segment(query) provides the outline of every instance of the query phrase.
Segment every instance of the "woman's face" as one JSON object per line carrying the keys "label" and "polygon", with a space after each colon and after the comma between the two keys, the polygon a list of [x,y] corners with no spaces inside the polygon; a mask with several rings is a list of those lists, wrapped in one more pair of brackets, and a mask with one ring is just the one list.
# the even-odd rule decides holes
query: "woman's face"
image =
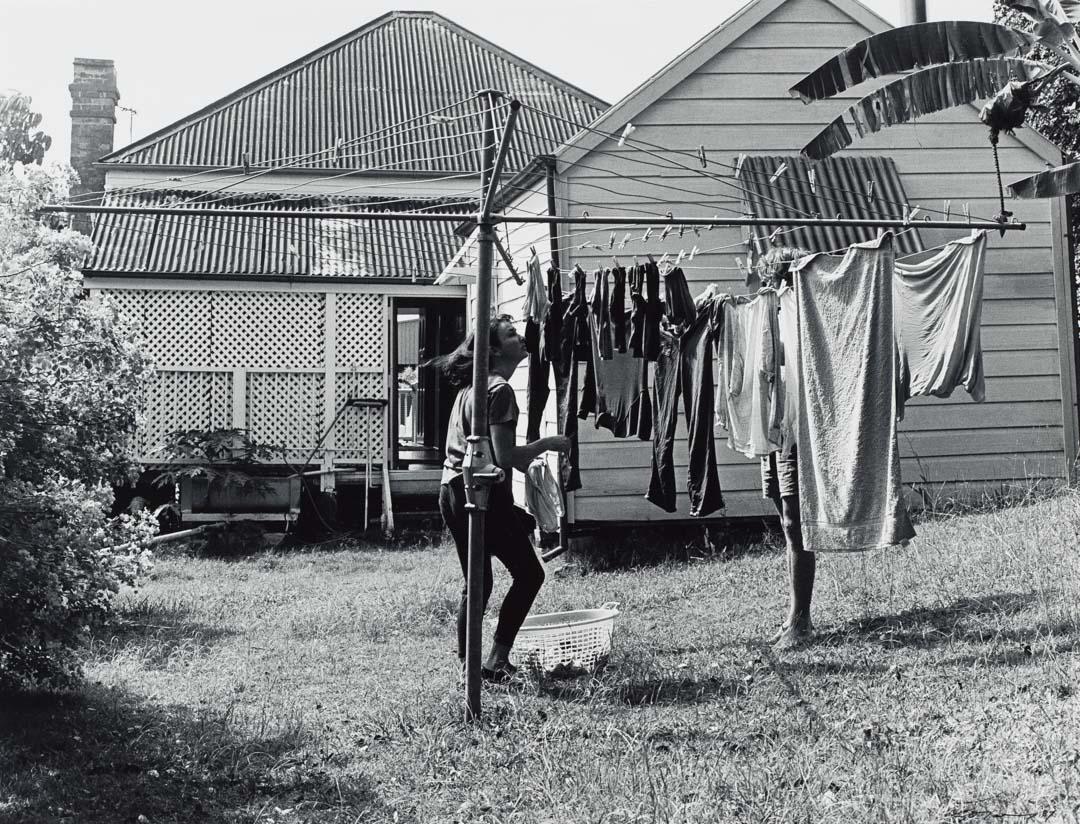
{"label": "woman's face", "polygon": [[512,322],[500,322],[497,330],[498,346],[497,351],[492,352],[494,356],[504,361],[511,362],[516,365],[522,361],[527,355],[524,339],[520,336]]}

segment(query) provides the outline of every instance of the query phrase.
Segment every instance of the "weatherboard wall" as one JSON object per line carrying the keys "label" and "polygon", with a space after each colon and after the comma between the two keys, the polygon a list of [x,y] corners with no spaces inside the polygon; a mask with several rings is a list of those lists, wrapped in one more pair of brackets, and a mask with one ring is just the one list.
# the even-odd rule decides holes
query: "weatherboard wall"
{"label": "weatherboard wall", "polygon": [[[569,214],[673,214],[704,218],[742,212],[740,191],[708,174],[730,180],[738,154],[793,154],[858,95],[806,105],[788,95],[787,89],[802,75],[881,24],[864,9],[824,0],[771,1],[769,14],[751,24],[737,14],[727,26],[743,31],[725,44],[722,36],[703,40],[697,48],[717,50],[711,54],[689,52],[613,108],[602,129],[618,133],[631,120],[637,147],[618,148],[614,140],[605,140],[584,154],[565,148],[559,152],[559,209]],[[1065,258],[1052,239],[1064,242],[1065,224],[1060,207],[1049,201],[1008,201],[1007,206],[1029,229],[989,239],[982,326],[987,402],[975,405],[961,389],[948,399],[917,399],[910,402],[900,437],[904,482],[925,495],[1047,478],[1065,479],[1076,453],[1075,390]],[[950,199],[955,217],[967,202],[972,216],[989,217],[998,212],[997,187],[986,129],[967,106],[857,141],[847,153],[887,155],[896,162],[910,204],[939,209]],[[670,515],[643,501],[651,463],[651,444],[615,437],[588,422],[581,427],[582,489],[573,496],[572,514],[576,521],[635,521],[687,517],[686,495],[680,492],[677,513]],[[701,254],[683,267],[695,295],[711,283],[736,294],[748,291],[734,259],[744,255],[745,229],[719,228],[696,235],[691,230],[642,243],[640,229],[618,255],[625,265],[636,254],[729,248]],[[724,430],[717,428],[717,452],[728,517],[763,513],[758,464],[727,448]],[[1042,169],[1054,153],[1050,145],[1029,134],[1038,151],[1004,135],[999,158],[1006,183]],[[610,234],[569,225],[570,246],[592,241],[605,250],[575,249],[563,255],[564,269],[578,262],[590,273],[599,265],[611,266]],[[677,485],[684,490],[687,458],[684,423],[680,423],[675,454]],[[642,143],[687,151],[677,167],[640,149]],[[698,66],[672,87],[665,77],[686,59]],[[516,306],[515,286],[500,283],[501,306]],[[952,236],[945,232],[923,230],[923,243],[932,247]],[[710,166],[703,172],[695,156],[704,145]]]}

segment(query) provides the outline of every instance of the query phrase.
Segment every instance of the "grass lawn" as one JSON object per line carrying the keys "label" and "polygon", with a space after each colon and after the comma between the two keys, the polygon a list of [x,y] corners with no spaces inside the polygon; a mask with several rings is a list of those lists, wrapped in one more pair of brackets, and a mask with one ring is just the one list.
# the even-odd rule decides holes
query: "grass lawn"
{"label": "grass lawn", "polygon": [[[123,594],[120,624],[98,637],[87,659],[85,688],[63,696],[0,697],[0,822],[151,822],[183,821],[450,822],[945,822],[1078,821],[1080,809],[1080,493],[1071,492],[1027,506],[922,522],[917,542],[905,550],[821,558],[815,608],[818,641],[807,649],[777,655],[761,642],[783,617],[784,559],[774,534],[729,556],[685,559],[600,573],[582,559],[547,581],[535,610],[548,611],[622,602],[610,666],[596,678],[485,688],[483,723],[466,727],[452,638],[459,572],[451,549],[292,551],[233,562],[164,558],[142,590]],[[494,604],[506,589],[506,576],[497,574]]]}

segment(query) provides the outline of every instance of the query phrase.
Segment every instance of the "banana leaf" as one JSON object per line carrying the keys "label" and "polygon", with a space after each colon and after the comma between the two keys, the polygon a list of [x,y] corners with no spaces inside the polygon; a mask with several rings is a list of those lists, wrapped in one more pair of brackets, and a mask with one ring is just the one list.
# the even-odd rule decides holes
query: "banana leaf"
{"label": "banana leaf", "polygon": [[[860,138],[888,127],[907,123],[919,117],[994,96],[1001,88],[1017,78],[1032,80],[1049,71],[1048,67],[1036,62],[1011,58],[998,58],[940,65],[920,70],[883,86],[860,100],[845,112],[853,122]],[[845,148],[854,141],[842,114],[815,136],[802,150],[803,156],[820,161]]]}
{"label": "banana leaf", "polygon": [[1036,36],[997,24],[968,21],[938,21],[901,27],[880,33],[855,43],[804,77],[788,91],[792,96],[801,98],[804,103],[827,98],[872,78],[940,64],[997,57],[1018,50],[1029,50],[1037,41]]}
{"label": "banana leaf", "polygon": [[1005,6],[1010,9],[1020,11],[1038,24],[1047,21],[1070,21],[1074,23],[1080,22],[1080,3],[1075,0],[1003,0]]}
{"label": "banana leaf", "polygon": [[1055,197],[1073,194],[1080,192],[1080,160],[1042,172],[1008,185],[1012,197],[1022,199],[1038,199]]}

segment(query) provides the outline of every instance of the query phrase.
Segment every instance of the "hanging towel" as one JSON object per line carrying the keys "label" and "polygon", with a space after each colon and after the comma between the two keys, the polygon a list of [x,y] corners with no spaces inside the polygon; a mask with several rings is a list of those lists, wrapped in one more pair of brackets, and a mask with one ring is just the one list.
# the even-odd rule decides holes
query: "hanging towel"
{"label": "hanging towel", "polygon": [[885,233],[878,240],[852,245],[842,257],[817,254],[803,258],[794,265],[799,338],[798,359],[800,382],[798,445],[799,496],[804,547],[811,551],[843,551],[872,549],[904,543],[915,535],[901,495],[901,470],[896,434],[896,364],[892,301],[895,258],[892,233]]}
{"label": "hanging towel", "polygon": [[986,240],[986,231],[980,231],[968,237],[951,242],[931,257],[921,262],[897,261],[893,286],[896,338],[899,361],[898,389],[899,411],[902,417],[905,400],[915,396],[949,397],[955,387],[962,386],[977,403],[984,400],[985,392],[980,332]]}
{"label": "hanging towel", "polygon": [[540,529],[545,532],[558,532],[563,514],[562,494],[545,458],[541,456],[534,459],[527,468],[525,479],[525,501],[527,510],[535,519]]}
{"label": "hanging towel", "polygon": [[780,342],[780,370],[781,392],[783,400],[780,428],[780,452],[782,458],[790,458],[797,443],[799,407],[799,388],[797,359],[798,343],[797,309],[794,289],[790,286],[784,286],[778,292],[778,323]]}
{"label": "hanging towel", "polygon": [[728,447],[748,457],[766,455],[781,448],[781,426],[784,396],[780,375],[781,354],[776,291],[768,290],[752,298],[723,299],[723,317],[720,333],[721,367],[715,405],[717,423],[728,431]]}

